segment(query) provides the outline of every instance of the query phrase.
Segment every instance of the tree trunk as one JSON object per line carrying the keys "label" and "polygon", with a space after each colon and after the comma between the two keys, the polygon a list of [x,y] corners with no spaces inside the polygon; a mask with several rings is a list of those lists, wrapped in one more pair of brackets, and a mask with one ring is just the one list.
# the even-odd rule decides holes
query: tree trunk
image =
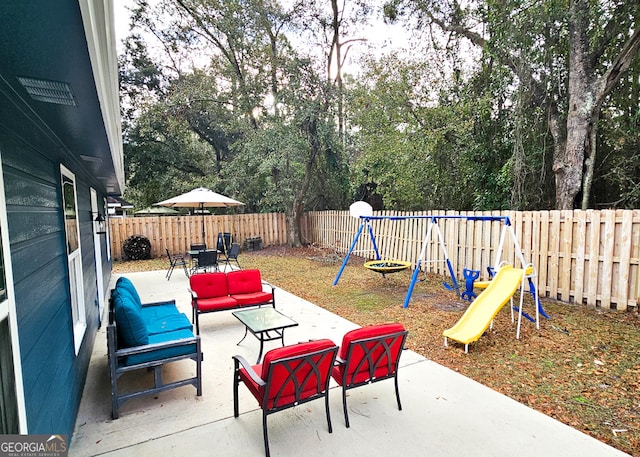
{"label": "tree trunk", "polygon": [[293,247],[299,247],[303,246],[302,237],[301,238],[302,229],[301,224],[304,211],[304,205],[300,198],[296,197],[294,200],[291,213],[286,215],[288,227],[288,246]]}
{"label": "tree trunk", "polygon": [[569,56],[568,107],[566,131],[566,145],[564,152],[557,146],[553,169],[556,176],[556,209],[573,209],[576,197],[581,189],[583,193],[581,208],[587,210],[596,157],[596,137],[601,106],[605,98],[618,83],[622,74],[628,70],[631,61],[640,48],[640,29],[635,30],[601,77],[595,74],[595,64],[602,56],[604,48],[591,51],[588,34],[589,27],[588,6],[587,0],[569,0]]}
{"label": "tree trunk", "polygon": [[573,209],[576,197],[582,186],[583,170],[585,151],[588,146],[588,127],[589,121],[582,115],[569,113],[569,119],[567,119],[567,138],[564,149],[559,144],[555,149],[559,155],[555,157],[553,168],[556,179],[556,209],[562,210]]}
{"label": "tree trunk", "polygon": [[291,247],[299,247],[303,245],[301,234],[301,223],[304,211],[304,198],[310,185],[314,166],[317,157],[320,151],[320,141],[318,137],[318,130],[316,114],[312,113],[300,126],[301,130],[306,134],[309,144],[309,155],[306,161],[304,175],[302,182],[299,188],[295,193],[290,212],[286,215],[288,226],[288,245]]}
{"label": "tree trunk", "polygon": [[566,143],[564,151],[557,148],[553,166],[556,180],[556,209],[562,210],[573,209],[575,199],[581,188],[582,184],[585,149],[588,145],[587,136],[589,122],[591,118],[591,111],[594,101],[588,90],[588,80],[591,70],[588,59],[588,39],[586,35],[587,15],[587,10],[582,8],[585,0],[571,0],[569,6],[568,33],[569,47],[568,92],[568,108],[566,124]]}
{"label": "tree trunk", "polygon": [[340,41],[340,12],[337,0],[331,0],[332,12],[332,29],[333,33],[332,50],[329,54],[328,71],[327,79],[331,80],[331,59],[335,57],[336,69],[335,83],[337,88],[338,104],[338,111],[337,115],[338,125],[338,134],[341,144],[343,144],[344,138],[344,121],[342,67],[342,44]]}
{"label": "tree trunk", "polygon": [[598,109],[593,112],[591,121],[588,130],[588,137],[587,135],[588,146],[584,152],[588,154],[585,158],[585,169],[582,188],[583,191],[581,209],[585,210],[589,208],[590,192],[595,171],[596,153],[596,146],[598,126],[600,114],[600,105]]}

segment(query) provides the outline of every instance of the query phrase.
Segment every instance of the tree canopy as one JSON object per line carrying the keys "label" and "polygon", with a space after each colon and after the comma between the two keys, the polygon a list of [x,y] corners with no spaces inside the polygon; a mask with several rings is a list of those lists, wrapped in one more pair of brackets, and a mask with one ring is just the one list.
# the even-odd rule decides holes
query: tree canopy
{"label": "tree canopy", "polygon": [[[640,200],[639,144],[640,48],[639,6],[636,2],[581,0],[502,1],[394,0],[379,5],[357,0],[338,2],[249,0],[136,0],[131,15],[131,31],[120,59],[128,198],[140,208],[203,184],[246,202],[245,211],[284,211],[291,222],[290,244],[304,244],[298,225],[304,210],[344,209],[354,200],[365,199],[378,209],[423,210],[565,209],[576,207],[637,207]],[[368,46],[364,26],[385,19],[415,31],[407,48],[386,53]]]}

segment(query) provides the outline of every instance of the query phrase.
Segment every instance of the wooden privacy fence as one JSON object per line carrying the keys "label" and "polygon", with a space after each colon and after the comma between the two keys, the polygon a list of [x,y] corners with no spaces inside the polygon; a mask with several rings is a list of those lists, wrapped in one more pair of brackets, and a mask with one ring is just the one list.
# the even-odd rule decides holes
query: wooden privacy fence
{"label": "wooden privacy fence", "polygon": [[[401,220],[372,220],[371,224],[382,258],[417,262],[429,223],[429,217],[402,219],[407,216],[508,216],[525,259],[536,267],[538,288],[541,295],[559,300],[621,310],[638,306],[640,290],[640,210],[571,211],[503,212],[469,212],[437,211],[410,213],[406,212],[375,212],[375,216],[393,216]],[[481,279],[487,279],[487,267],[494,265],[503,223],[499,221],[478,221],[462,219],[440,219],[438,225],[458,279],[463,278],[463,268],[481,270]],[[201,216],[172,217],[110,218],[110,239],[114,259],[122,259],[122,243],[132,234],[145,235],[151,242],[153,257],[165,256],[165,246],[171,252],[185,252],[191,244],[201,242]],[[261,236],[263,246],[286,244],[288,231],[284,213],[268,213],[215,216],[205,216],[206,244],[215,247],[218,233],[231,233],[234,240],[242,244],[248,238]],[[348,211],[308,212],[303,219],[302,240],[346,254],[358,230],[360,220],[350,216]],[[444,256],[435,236],[431,236],[425,255],[425,271],[445,274]],[[369,259],[375,258],[370,237],[365,229],[356,245],[354,254]],[[501,259],[518,265],[513,244],[507,236]]]}
{"label": "wooden privacy fence", "polygon": [[[415,265],[419,258],[430,218],[401,218],[405,216],[508,216],[526,262],[535,265],[540,295],[564,301],[621,310],[638,306],[640,290],[640,210],[571,211],[503,212],[472,212],[434,211],[413,213],[401,212],[374,212],[374,216],[392,216],[384,219],[373,219],[371,224],[382,259],[410,261]],[[495,263],[503,222],[462,219],[438,219],[438,225],[457,278],[463,278],[463,268],[481,270],[481,279],[488,279],[487,268]],[[320,246],[332,248],[343,254],[347,253],[362,221],[350,216],[348,211],[308,212],[304,234],[307,240]],[[432,235],[426,249],[424,266],[426,271],[445,274],[444,255],[436,237]],[[367,230],[363,230],[353,253],[370,260],[375,258],[372,242]],[[515,255],[514,243],[507,237],[501,259],[519,265]]]}
{"label": "wooden privacy fence", "polygon": [[[110,235],[111,251],[115,259],[119,260],[124,257],[122,247],[125,240],[132,235],[142,235],[148,238],[151,244],[151,258],[166,256],[165,247],[172,253],[183,253],[187,251],[191,244],[202,243],[202,216],[194,215],[192,216],[145,217],[110,218]],[[204,216],[206,245],[214,248],[217,244],[218,233],[232,233],[232,242],[238,242],[242,245],[247,238],[260,237],[264,246],[287,244],[287,238],[286,223],[284,214],[278,213],[261,213],[259,214],[215,215]]]}

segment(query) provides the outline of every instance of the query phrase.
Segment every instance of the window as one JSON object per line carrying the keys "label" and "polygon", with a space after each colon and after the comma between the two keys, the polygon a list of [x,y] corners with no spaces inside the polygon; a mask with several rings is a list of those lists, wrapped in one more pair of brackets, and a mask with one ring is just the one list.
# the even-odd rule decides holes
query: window
{"label": "window", "polygon": [[0,158],[0,434],[28,434],[20,357],[18,329],[16,319],[16,308],[13,284],[9,243],[7,214],[2,167],[2,161]]}
{"label": "window", "polygon": [[0,319],[0,434],[15,434],[19,433],[18,405],[16,394],[15,373],[12,352],[12,343],[9,328],[8,318]]}
{"label": "window", "polygon": [[19,430],[18,407],[16,392],[15,375],[12,348],[11,334],[9,328],[7,293],[7,287],[2,242],[0,242],[0,434],[17,434]]}
{"label": "window", "polygon": [[4,262],[4,255],[2,243],[0,241],[0,302],[7,300],[7,289],[6,276]]}
{"label": "window", "polygon": [[73,323],[73,330],[75,353],[78,354],[87,326],[84,300],[82,270],[82,259],[79,241],[78,209],[75,181],[75,176],[65,167],[61,166],[63,206],[64,214],[69,273],[70,298]]}

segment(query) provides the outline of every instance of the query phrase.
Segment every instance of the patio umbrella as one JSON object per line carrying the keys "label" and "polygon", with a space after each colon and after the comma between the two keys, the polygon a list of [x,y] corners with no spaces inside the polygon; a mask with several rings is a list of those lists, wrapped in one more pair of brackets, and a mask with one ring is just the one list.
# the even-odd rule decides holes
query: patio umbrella
{"label": "patio umbrella", "polygon": [[175,207],[186,207],[199,208],[202,218],[202,241],[205,242],[204,208],[213,207],[227,207],[245,205],[243,203],[203,187],[199,187],[191,191],[163,201],[155,204],[157,205]]}

